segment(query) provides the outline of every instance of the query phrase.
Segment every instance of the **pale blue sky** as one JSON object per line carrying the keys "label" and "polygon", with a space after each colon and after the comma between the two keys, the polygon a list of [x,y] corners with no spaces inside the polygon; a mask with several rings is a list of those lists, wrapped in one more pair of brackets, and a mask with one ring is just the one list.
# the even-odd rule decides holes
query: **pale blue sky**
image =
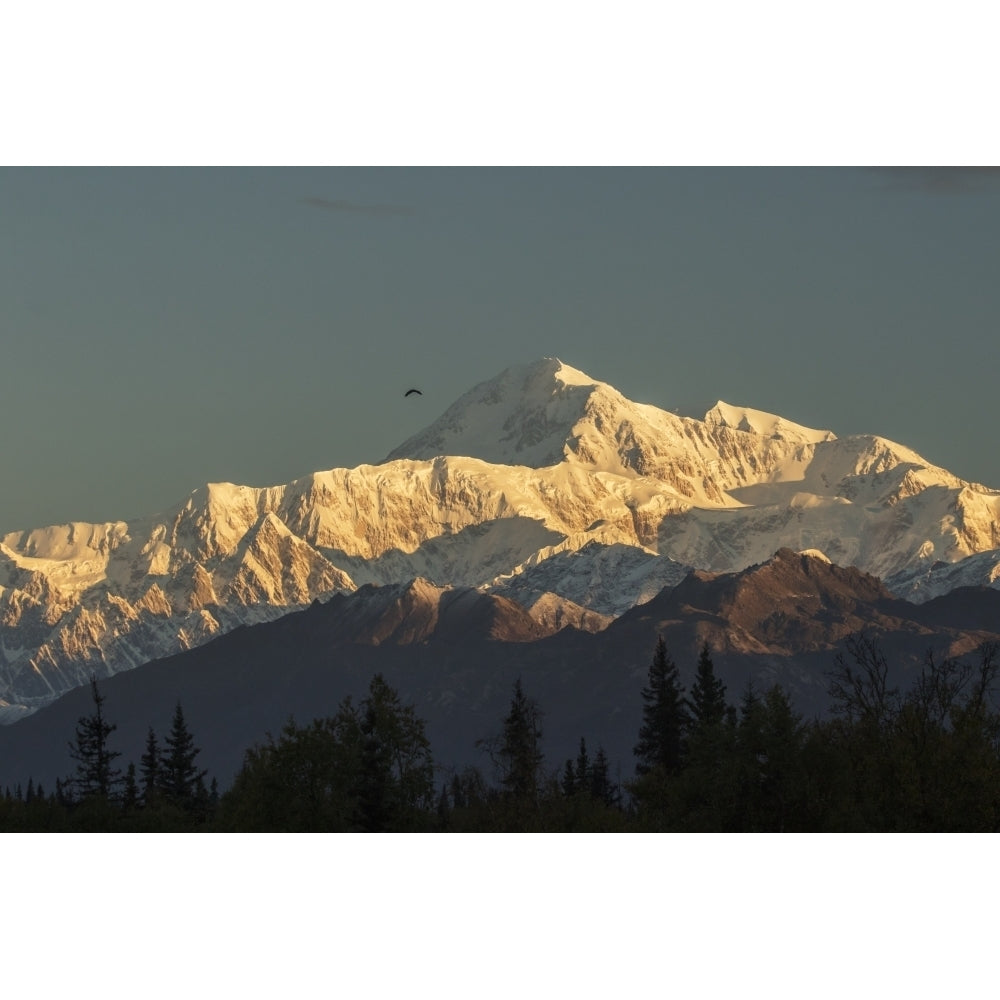
{"label": "pale blue sky", "polygon": [[[66,521],[126,519],[163,510],[208,480],[273,485],[324,468],[377,461],[473,385],[514,364],[553,354],[643,402],[698,415],[720,398],[838,433],[878,432],[962,476],[1000,488],[995,426],[1000,178],[989,171],[751,168],[250,169],[12,168],[0,170],[0,532]],[[411,384],[425,395],[402,399]]]}

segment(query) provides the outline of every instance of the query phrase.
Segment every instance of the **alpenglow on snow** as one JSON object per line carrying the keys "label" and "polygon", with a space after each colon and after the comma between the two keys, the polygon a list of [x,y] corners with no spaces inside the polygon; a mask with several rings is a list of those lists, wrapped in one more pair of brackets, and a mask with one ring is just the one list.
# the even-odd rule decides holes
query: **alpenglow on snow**
{"label": "alpenglow on snow", "polygon": [[960,581],[996,585],[1000,560],[1000,492],[962,481],[903,446],[873,435],[835,436],[756,409],[719,402],[700,420],[625,399],[616,389],[552,358],[511,368],[473,388],[378,464],[318,471],[285,485],[262,487],[210,483],[159,515],[128,522],[49,526],[0,538],[0,719],[11,722],[81,684],[199,644],[240,624],[264,621],[368,583],[383,585],[421,578],[436,586],[473,587],[513,597],[546,621],[567,620],[595,627],[679,581],[689,568],[730,572],[766,561],[777,549],[808,550],[876,575],[910,599],[925,599]]}

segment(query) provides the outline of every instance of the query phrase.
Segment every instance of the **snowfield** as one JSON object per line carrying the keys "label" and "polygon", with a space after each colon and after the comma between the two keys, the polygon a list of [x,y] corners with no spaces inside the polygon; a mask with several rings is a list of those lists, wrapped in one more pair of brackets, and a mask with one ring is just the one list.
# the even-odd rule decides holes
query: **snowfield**
{"label": "snowfield", "polygon": [[423,578],[435,586],[476,587],[514,598],[543,621],[595,628],[682,579],[689,568],[732,572],[767,560],[782,547],[876,574],[909,600],[925,600],[958,585],[1000,586],[1000,492],[960,480],[910,449],[876,436],[837,437],[755,409],[718,402],[701,421],[630,401],[613,388],[553,358],[509,369],[465,394],[430,425],[377,464],[316,472],[288,484],[262,488],[224,483],[208,484],[160,515],[127,523],[71,524],[11,533],[0,539],[0,721],[11,721],[81,684],[199,644],[238,625],[272,619],[335,593]]}

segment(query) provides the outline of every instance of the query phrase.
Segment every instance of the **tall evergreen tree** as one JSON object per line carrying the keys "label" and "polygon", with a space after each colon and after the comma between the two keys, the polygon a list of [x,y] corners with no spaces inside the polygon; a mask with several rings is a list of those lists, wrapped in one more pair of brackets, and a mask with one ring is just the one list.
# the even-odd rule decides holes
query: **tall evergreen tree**
{"label": "tall evergreen tree", "polygon": [[739,718],[739,723],[742,727],[750,720],[756,708],[760,705],[761,699],[756,687],[754,686],[752,677],[748,677],[746,686],[740,703]]}
{"label": "tall evergreen tree", "polygon": [[702,645],[696,672],[696,678],[691,690],[691,696],[688,702],[693,727],[697,729],[715,726],[723,722],[726,715],[726,688],[724,683],[716,677],[709,648],[707,642]]}
{"label": "tall evergreen tree", "polygon": [[149,806],[155,797],[160,780],[160,755],[156,736],[153,728],[149,726],[145,751],[141,757],[139,770],[143,804]]}
{"label": "tall evergreen tree", "polygon": [[513,798],[523,801],[537,800],[540,774],[543,758],[540,746],[542,733],[540,725],[540,712],[534,702],[525,695],[520,678],[516,681],[509,713],[505,719],[499,754],[503,771],[502,782],[504,788]]}
{"label": "tall evergreen tree", "polygon": [[355,786],[359,809],[359,827],[369,831],[418,829],[426,823],[426,815],[434,806],[433,760],[422,720],[418,718],[413,707],[403,705],[398,692],[387,683],[382,674],[375,674],[370,683],[368,693],[360,707],[360,772]]}
{"label": "tall evergreen tree", "polygon": [[804,750],[808,732],[801,718],[793,711],[787,694],[777,685],[773,686],[760,698],[749,681],[741,704],[740,719],[735,736],[734,765],[736,786],[734,800],[735,828],[748,832],[774,831],[802,829],[808,803]]}
{"label": "tall evergreen tree", "polygon": [[138,802],[139,798],[135,764],[130,762],[127,768],[122,799],[122,805],[125,810],[131,810],[135,808]]}
{"label": "tall evergreen tree", "polygon": [[575,776],[577,787],[584,789],[589,788],[591,776],[591,766],[586,746],[585,738],[581,737],[579,750],[576,762]]}
{"label": "tall evergreen tree", "polygon": [[108,738],[117,728],[117,724],[108,724],[103,715],[104,696],[99,692],[96,677],[91,678],[91,691],[95,709],[92,715],[80,717],[77,724],[75,740],[69,744],[70,757],[77,762],[75,776],[70,779],[79,799],[98,797],[108,799],[116,792],[121,780],[121,771],[113,766],[114,761],[122,754],[109,748]]}
{"label": "tall evergreen tree", "polygon": [[763,751],[760,767],[760,789],[763,829],[783,832],[787,829],[801,830],[806,809],[806,782],[802,752],[806,739],[806,731],[801,716],[794,712],[787,694],[779,685],[773,685],[764,696],[761,734]]}
{"label": "tall evergreen tree", "polygon": [[725,686],[716,676],[709,648],[706,642],[702,647],[688,704],[691,715],[688,736],[682,795],[682,806],[689,829],[716,830],[729,829],[733,823],[734,805],[737,795],[735,752],[737,726],[735,710],[726,704]]}
{"label": "tall evergreen tree", "polygon": [[561,782],[561,786],[563,793],[566,797],[572,797],[577,790],[574,763],[571,759],[567,759],[565,765]]}
{"label": "tall evergreen tree", "polygon": [[609,772],[609,764],[603,746],[599,745],[590,772],[590,792],[593,797],[608,806],[617,806],[619,802],[619,794],[615,783],[611,780]]}
{"label": "tall evergreen tree", "polygon": [[759,830],[757,819],[760,809],[761,762],[765,759],[764,730],[765,707],[750,677],[748,677],[740,705],[734,748],[734,764],[736,791],[736,805],[734,811],[738,818],[740,831]]}
{"label": "tall evergreen tree", "polygon": [[186,809],[193,809],[197,801],[197,790],[207,771],[198,769],[194,761],[201,750],[195,746],[193,735],[188,730],[181,705],[178,701],[174,715],[170,734],[165,739],[166,750],[160,759],[158,769],[161,775],[161,786],[168,797]]}
{"label": "tall evergreen tree", "polygon": [[648,685],[642,689],[643,711],[638,743],[633,749],[637,759],[636,772],[640,777],[656,768],[661,768],[668,773],[677,772],[683,761],[685,731],[688,723],[688,715],[676,665],[670,657],[664,639],[659,636],[653,660],[649,668]]}
{"label": "tall evergreen tree", "polygon": [[374,703],[370,698],[362,707],[360,731],[362,736],[358,793],[360,826],[364,831],[375,832],[388,830],[392,810],[391,795],[391,745],[380,730],[378,714]]}

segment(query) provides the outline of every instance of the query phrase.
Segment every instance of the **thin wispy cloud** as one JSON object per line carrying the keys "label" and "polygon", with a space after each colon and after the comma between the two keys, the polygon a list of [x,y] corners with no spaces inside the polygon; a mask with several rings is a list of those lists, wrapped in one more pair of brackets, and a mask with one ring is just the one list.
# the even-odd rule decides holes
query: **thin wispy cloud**
{"label": "thin wispy cloud", "polygon": [[308,197],[301,200],[301,203],[327,211],[370,216],[407,216],[412,215],[414,211],[412,207],[403,205],[377,204],[362,204],[343,199],[332,200],[320,197]]}
{"label": "thin wispy cloud", "polygon": [[938,195],[945,194],[987,193],[1000,192],[1000,167],[990,166],[911,166],[907,167],[877,167],[872,169],[883,178],[885,188],[889,190],[919,192]]}

